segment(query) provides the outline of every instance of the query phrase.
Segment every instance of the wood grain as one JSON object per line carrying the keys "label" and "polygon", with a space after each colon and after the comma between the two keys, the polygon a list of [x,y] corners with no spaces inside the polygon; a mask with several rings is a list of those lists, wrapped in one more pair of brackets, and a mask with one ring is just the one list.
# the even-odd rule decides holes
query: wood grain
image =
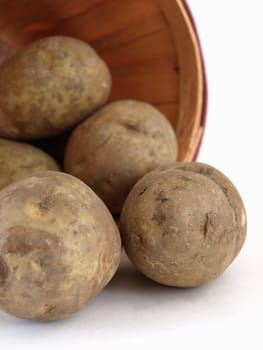
{"label": "wood grain", "polygon": [[8,58],[15,54],[16,50],[17,51],[15,47],[11,46],[5,42],[1,40],[0,41],[0,65],[4,63]]}

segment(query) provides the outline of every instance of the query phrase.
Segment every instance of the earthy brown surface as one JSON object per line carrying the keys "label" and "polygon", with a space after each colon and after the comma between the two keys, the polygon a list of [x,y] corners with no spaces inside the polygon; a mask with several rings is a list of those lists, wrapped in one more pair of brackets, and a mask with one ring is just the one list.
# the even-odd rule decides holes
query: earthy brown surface
{"label": "earthy brown surface", "polygon": [[111,86],[111,77],[108,68],[91,47],[84,42],[73,38],[57,36],[45,38],[35,42],[22,50],[2,65],[0,69],[0,135],[7,138],[21,139],[40,138],[58,134],[73,125],[79,122],[105,103],[109,95]]}
{"label": "earthy brown surface", "polygon": [[0,41],[0,66],[10,57],[15,54],[16,50],[16,49],[5,42],[1,40]]}
{"label": "earthy brown surface", "polygon": [[54,320],[64,318],[77,311],[81,308],[107,284],[114,274],[119,264],[121,248],[120,238],[118,228],[106,207],[90,188],[80,181],[69,175],[57,172],[45,172],[17,182],[0,191],[0,308],[9,313],[22,318],[37,320]]}
{"label": "earthy brown surface", "polygon": [[136,182],[148,172],[158,167],[173,164],[177,157],[177,140],[172,127],[164,116],[152,106],[146,103],[130,100],[115,102],[103,108],[93,116],[85,121],[75,129],[66,148],[64,165],[65,171],[79,178],[87,184],[101,197],[112,213],[119,214],[129,192]]}
{"label": "earthy brown surface", "polygon": [[221,172],[210,166],[198,163],[179,163],[172,167],[152,172],[147,175],[137,183],[129,195],[123,209],[120,226],[124,247],[129,257],[140,271],[153,280],[166,285],[182,287],[195,287],[206,283],[222,274],[237,255],[244,243],[246,234],[246,214],[242,200],[234,185]]}
{"label": "earthy brown surface", "polygon": [[72,1],[64,0],[26,0],[26,4],[20,0],[0,0],[0,37],[15,46],[22,47],[30,42],[48,35],[67,35],[79,38],[89,43],[99,54],[109,66],[113,79],[113,86],[109,101],[129,98],[146,101],[152,104],[168,117],[176,132],[179,146],[179,160],[189,161],[194,159],[203,134],[204,124],[204,115],[206,100],[204,71],[203,73],[201,52],[196,33],[183,0],[76,0]]}
{"label": "earthy brown surface", "polygon": [[[192,163],[191,167],[192,171],[206,176],[214,181],[221,189],[224,193],[230,206],[232,209],[235,220],[236,226],[236,237],[234,254],[233,259],[237,256],[244,244],[246,238],[247,228],[247,221],[245,209],[244,204],[240,195],[238,191],[232,182],[223,173],[216,169],[211,166],[204,164],[196,162],[197,163]],[[180,169],[184,170],[188,170],[188,164],[184,165],[184,163],[178,163],[177,165]]]}
{"label": "earthy brown surface", "polygon": [[6,186],[15,181],[27,176],[33,175],[37,173],[51,170],[58,171],[60,170],[59,165],[49,155],[37,148],[25,143],[18,142],[2,139],[0,137],[0,189]]}

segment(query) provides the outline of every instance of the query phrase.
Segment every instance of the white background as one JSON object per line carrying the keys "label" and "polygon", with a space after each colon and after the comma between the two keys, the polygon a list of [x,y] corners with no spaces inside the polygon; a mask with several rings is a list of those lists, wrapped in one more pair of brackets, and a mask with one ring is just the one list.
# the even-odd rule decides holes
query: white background
{"label": "white background", "polygon": [[140,276],[127,262],[123,263],[118,274],[108,287],[82,311],[65,321],[44,324],[25,321],[0,313],[0,349],[6,350],[11,349],[49,349],[79,350],[86,349],[132,349],[136,348],[157,349],[254,349],[263,349],[262,333],[263,329],[263,206],[260,202],[263,198],[262,133],[263,102],[263,21],[262,0],[188,0],[195,19],[201,39],[205,58],[209,85],[209,102],[207,126],[199,160],[215,166],[229,176],[239,189],[246,205],[249,225],[247,241],[241,254],[223,276],[216,281],[202,288],[191,290],[177,290],[157,285]]}

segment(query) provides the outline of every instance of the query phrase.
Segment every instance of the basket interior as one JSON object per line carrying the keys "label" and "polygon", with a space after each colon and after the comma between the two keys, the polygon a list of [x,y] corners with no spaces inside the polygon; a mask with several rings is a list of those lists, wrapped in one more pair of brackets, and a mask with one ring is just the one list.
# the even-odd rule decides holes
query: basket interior
{"label": "basket interior", "polygon": [[[189,161],[193,159],[202,136],[203,129],[201,125],[202,114],[204,81],[200,49],[193,26],[182,0],[77,0],[73,1],[63,0],[0,0],[0,61],[10,54],[14,48],[19,48],[28,43],[44,36],[56,34],[74,36],[86,41],[93,46],[108,64],[113,75],[113,88],[110,101],[126,98],[132,98],[149,102],[153,104],[165,114],[172,124],[176,131],[179,143],[179,160]],[[7,50],[6,43],[11,46]]]}

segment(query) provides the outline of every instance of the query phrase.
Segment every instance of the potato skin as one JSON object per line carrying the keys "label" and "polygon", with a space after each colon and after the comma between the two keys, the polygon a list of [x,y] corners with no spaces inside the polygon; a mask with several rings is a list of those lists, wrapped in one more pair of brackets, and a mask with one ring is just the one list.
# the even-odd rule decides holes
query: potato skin
{"label": "potato skin", "polygon": [[[192,171],[198,173],[207,177],[213,180],[221,189],[224,193],[226,197],[231,208],[232,208],[236,223],[236,235],[235,248],[233,257],[233,261],[237,255],[238,255],[244,244],[246,238],[247,228],[247,220],[245,208],[243,201],[238,191],[235,186],[230,179],[217,169],[209,165],[201,163],[195,162],[197,163],[191,163],[191,167]],[[179,162],[175,165],[179,168],[183,170],[188,168],[188,163]]]}
{"label": "potato skin", "polygon": [[234,186],[227,177],[213,167],[200,163],[177,163],[176,165],[149,173],[138,182],[129,194],[122,211],[120,227],[124,247],[130,259],[142,273],[155,281],[165,285],[180,287],[195,287],[207,283],[222,274],[237,255],[244,243],[246,234],[246,215],[242,199]]}
{"label": "potato skin", "polygon": [[108,105],[77,127],[70,138],[66,148],[64,164],[65,171],[79,178],[90,186],[103,200],[114,215],[119,214],[126,198],[133,185],[143,176],[150,171],[158,167],[173,164],[177,157],[177,142],[175,134],[167,119],[156,109],[148,103],[131,100],[122,100]]}
{"label": "potato skin", "polygon": [[47,154],[39,149],[28,144],[24,143],[7,140],[0,138],[0,189],[1,189],[9,184],[22,178],[28,176],[41,172],[48,171],[59,171],[60,169],[59,165]]}
{"label": "potato skin", "polygon": [[79,310],[109,282],[119,265],[121,246],[119,231],[111,215],[103,203],[90,188],[77,179],[69,175],[58,172],[45,172],[19,181],[7,187],[0,192],[0,308],[13,315],[23,318],[34,320],[56,320],[64,318]]}
{"label": "potato skin", "polygon": [[0,68],[0,136],[15,139],[33,139],[46,137],[58,134],[81,121],[105,103],[108,97],[111,87],[111,75],[106,65],[90,46],[83,41],[73,38],[61,36],[50,36],[34,42],[20,51],[14,56],[5,62]]}

